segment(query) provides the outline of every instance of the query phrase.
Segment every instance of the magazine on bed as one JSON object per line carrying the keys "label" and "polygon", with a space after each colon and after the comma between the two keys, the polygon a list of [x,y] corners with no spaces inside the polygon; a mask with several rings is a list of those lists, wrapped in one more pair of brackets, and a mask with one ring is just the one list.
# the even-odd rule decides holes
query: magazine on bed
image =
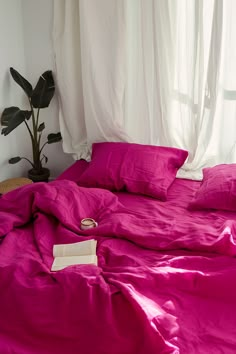
{"label": "magazine on bed", "polygon": [[50,271],[57,271],[65,268],[70,265],[87,264],[92,264],[97,265],[97,261],[96,250],[97,241],[93,239],[92,240],[84,241],[71,244],[62,244],[53,246],[53,252],[54,260]]}

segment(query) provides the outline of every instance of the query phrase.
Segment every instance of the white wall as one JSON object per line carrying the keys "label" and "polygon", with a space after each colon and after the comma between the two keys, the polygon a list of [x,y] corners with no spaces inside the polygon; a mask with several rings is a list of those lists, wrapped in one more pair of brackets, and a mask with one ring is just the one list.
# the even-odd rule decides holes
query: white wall
{"label": "white wall", "polygon": [[[35,85],[39,77],[43,72],[50,69],[54,71],[54,64],[52,40],[53,8],[53,0],[22,0],[23,24],[23,30],[25,46],[25,52],[27,76],[29,80]],[[56,176],[73,162],[72,157],[69,155],[63,152],[61,143],[46,146],[45,152],[49,159],[48,164],[50,168],[52,176]],[[40,112],[41,120],[45,122],[46,126],[44,133],[45,137],[50,133],[59,131],[58,106],[57,96],[55,95],[49,107]]]}
{"label": "white wall", "polygon": [[[53,52],[51,36],[53,16],[53,0],[0,0],[0,22],[1,26],[0,37],[0,46],[1,50],[0,63],[0,113],[6,106],[19,105],[24,101],[21,88],[17,86],[10,77],[9,72],[9,67],[12,66],[23,74],[34,86],[42,73],[49,69],[54,70]],[[26,175],[29,168],[28,164],[22,161],[16,165],[8,165],[7,161],[9,158],[17,155],[31,157],[31,150],[30,141],[23,125],[6,137],[0,136],[0,181],[6,178]],[[72,157],[66,154],[62,150],[61,143],[46,146],[45,152],[49,159],[48,166],[51,171],[51,176],[55,177],[68,166],[73,162]],[[56,94],[49,107],[40,112],[41,121],[45,121],[46,127],[44,134],[45,139],[48,133],[59,131],[58,114],[58,103]]]}
{"label": "white wall", "polygon": [[[1,28],[0,35],[0,103],[0,113],[6,106],[17,105],[21,105],[23,101],[23,95],[21,89],[11,80],[9,72],[9,67],[12,66],[16,68],[24,74],[25,72],[24,47],[21,0],[0,0],[0,24]],[[26,137],[24,127],[20,126],[18,131],[14,131],[8,137],[0,136],[0,180],[13,176],[23,175],[27,165],[23,162],[21,164],[12,166],[8,164],[8,158],[26,153],[30,142]]]}

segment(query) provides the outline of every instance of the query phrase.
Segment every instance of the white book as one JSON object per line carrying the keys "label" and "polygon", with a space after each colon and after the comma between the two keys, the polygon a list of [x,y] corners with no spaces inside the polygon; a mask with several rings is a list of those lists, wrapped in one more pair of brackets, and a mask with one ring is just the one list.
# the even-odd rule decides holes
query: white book
{"label": "white book", "polygon": [[98,265],[97,264],[97,256],[95,255],[83,255],[85,256],[81,256],[57,257],[55,258],[53,263],[52,266],[51,271],[57,271],[65,268],[71,265],[88,264]]}
{"label": "white book", "polygon": [[54,261],[51,268],[51,271],[57,271],[66,268],[67,266],[81,264],[92,264],[97,265],[97,261],[96,250],[97,240],[91,240],[83,241],[71,244],[66,244],[54,245],[53,250]]}
{"label": "white book", "polygon": [[64,244],[54,245],[53,248],[53,254],[54,258],[56,257],[73,256],[92,255],[96,254],[96,251],[97,241],[93,239],[90,240],[84,241],[83,241],[71,244]]}

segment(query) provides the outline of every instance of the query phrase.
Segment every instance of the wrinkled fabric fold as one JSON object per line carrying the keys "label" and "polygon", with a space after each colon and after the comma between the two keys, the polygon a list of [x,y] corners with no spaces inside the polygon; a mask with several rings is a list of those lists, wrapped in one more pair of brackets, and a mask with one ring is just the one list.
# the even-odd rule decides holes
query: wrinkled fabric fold
{"label": "wrinkled fabric fold", "polygon": [[[235,350],[235,332],[236,290],[233,280],[236,275],[235,213],[219,211],[189,211],[188,205],[198,187],[199,182],[176,180],[169,190],[167,203],[147,197],[122,193],[114,194],[106,190],[79,187],[72,181],[59,180],[48,184],[40,183],[24,187],[7,194],[0,199],[0,292],[0,353],[14,352],[28,354],[56,353],[117,354],[124,353],[131,354],[210,353],[219,350],[227,354],[233,354]],[[85,240],[90,238],[97,239],[98,267],[91,265],[72,266],[58,272],[50,272],[53,259],[52,250],[54,244],[72,243]],[[80,230],[80,220],[85,217],[93,217],[98,223],[98,227],[84,231]]]}

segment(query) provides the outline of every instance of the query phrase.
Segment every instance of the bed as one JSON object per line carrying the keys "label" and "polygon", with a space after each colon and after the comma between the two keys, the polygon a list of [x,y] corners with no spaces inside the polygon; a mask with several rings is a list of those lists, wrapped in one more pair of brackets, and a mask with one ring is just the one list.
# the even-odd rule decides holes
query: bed
{"label": "bed", "polygon": [[[126,191],[112,191],[103,188],[82,186],[75,182],[74,175],[82,175],[89,165],[86,161],[78,161],[54,182],[33,184],[11,192],[0,199],[0,353],[35,354],[75,354],[161,354],[171,353],[232,354],[236,352],[236,287],[234,281],[236,277],[236,213],[231,210],[191,208],[191,203],[202,182],[174,178],[168,189],[168,196],[165,201],[145,195]],[[92,238],[97,240],[98,265],[78,265],[69,267],[57,272],[51,272],[53,245],[83,241]],[[80,230],[80,219],[91,216],[98,222],[98,227],[86,230]]]}

